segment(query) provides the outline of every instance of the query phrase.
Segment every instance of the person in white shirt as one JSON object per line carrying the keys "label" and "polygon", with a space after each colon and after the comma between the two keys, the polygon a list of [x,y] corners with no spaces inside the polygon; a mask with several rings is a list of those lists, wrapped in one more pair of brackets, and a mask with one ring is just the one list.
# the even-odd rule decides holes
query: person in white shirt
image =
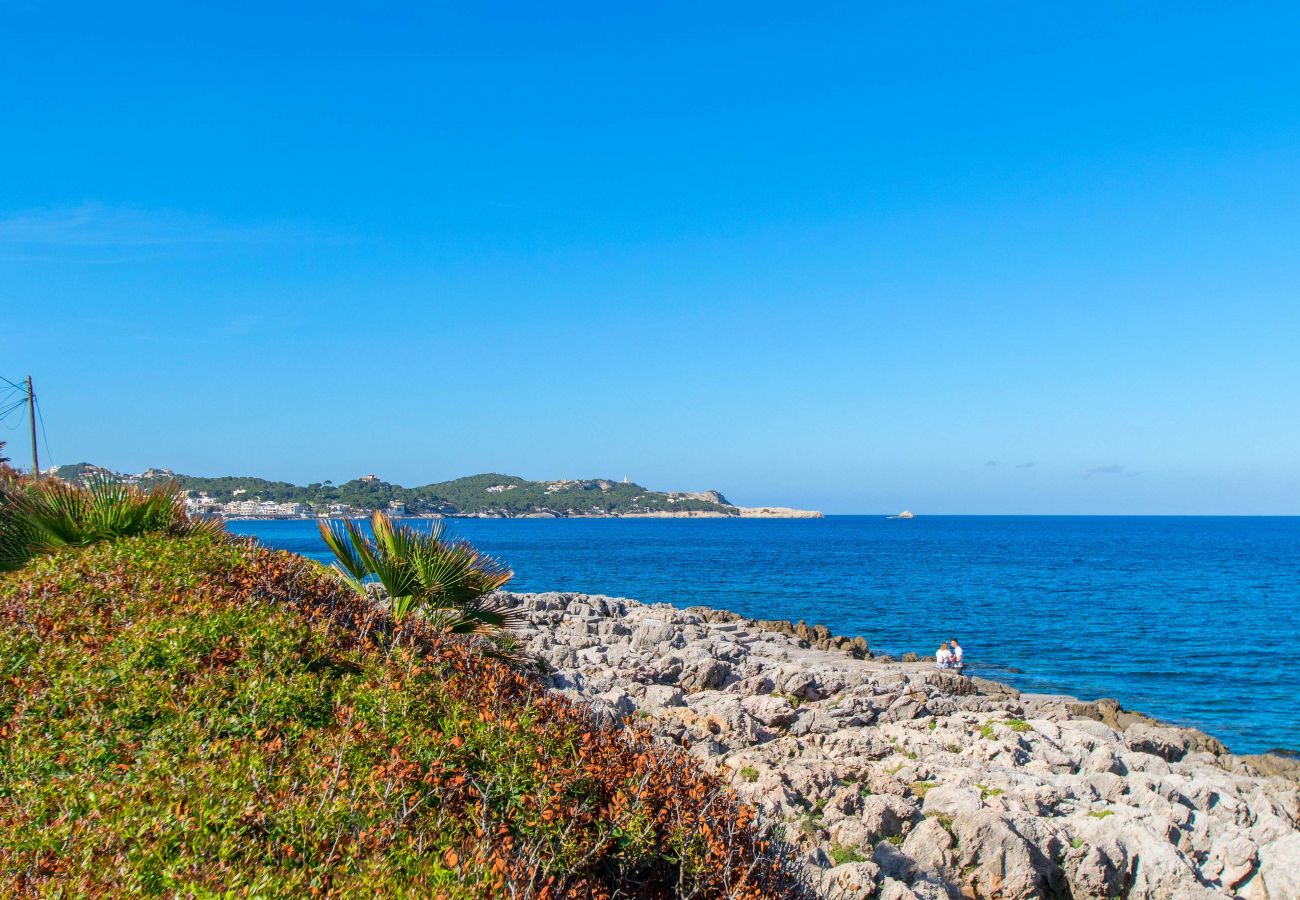
{"label": "person in white shirt", "polygon": [[950,654],[950,667],[960,669],[964,666],[963,659],[963,650],[955,637],[949,641],[951,647]]}
{"label": "person in white shirt", "polygon": [[952,664],[952,658],[947,643],[942,643],[936,653],[936,667],[941,670],[950,668]]}

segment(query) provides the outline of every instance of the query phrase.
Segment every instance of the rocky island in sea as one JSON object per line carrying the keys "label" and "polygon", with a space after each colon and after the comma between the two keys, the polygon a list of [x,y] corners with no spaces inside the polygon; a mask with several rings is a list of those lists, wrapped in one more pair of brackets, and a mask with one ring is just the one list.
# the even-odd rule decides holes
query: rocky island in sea
{"label": "rocky island in sea", "polygon": [[833,636],[826,628],[745,619],[729,612],[570,593],[508,594],[526,618],[526,649],[545,663],[553,688],[682,749],[714,770],[764,813],[801,852],[820,895],[836,898],[1128,898],[1281,900],[1300,896],[1300,764],[1279,756],[1239,757],[1210,735],[1156,721],[1112,702],[1026,694],[994,681],[939,672],[931,664],[873,657],[864,640]]}

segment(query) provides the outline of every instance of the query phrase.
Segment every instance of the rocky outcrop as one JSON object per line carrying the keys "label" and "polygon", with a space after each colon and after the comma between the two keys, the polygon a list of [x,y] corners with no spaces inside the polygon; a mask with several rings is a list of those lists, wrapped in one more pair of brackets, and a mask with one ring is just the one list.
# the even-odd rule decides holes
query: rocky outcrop
{"label": "rocky outcrop", "polygon": [[766,507],[736,507],[740,516],[746,518],[823,518],[823,514],[819,511],[782,507]]}
{"label": "rocky outcrop", "polygon": [[866,646],[801,623],[755,622],[723,611],[644,604],[606,597],[556,593],[511,596],[529,620],[523,635],[528,651],[546,661],[554,688],[590,702],[611,716],[643,724],[721,773],[799,846],[827,897],[936,898],[1114,897],[1275,899],[1300,897],[1300,788],[1283,765],[1272,770],[1256,758],[1235,757],[1210,736],[1126,711],[1113,701],[1086,703],[1021,694],[1007,685],[935,672],[930,664],[872,658]]}
{"label": "rocky outcrop", "polygon": [[733,506],[719,491],[713,490],[708,490],[704,491],[669,492],[668,496],[675,499],[697,500],[707,502],[728,506]]}
{"label": "rocky outcrop", "polygon": [[739,507],[727,505],[716,509],[692,510],[662,510],[647,512],[624,512],[607,514],[567,513],[569,517],[581,518],[590,517],[658,518],[793,518],[797,519],[810,518],[824,518],[823,512],[813,510],[807,510],[783,507]]}
{"label": "rocky outcrop", "polygon": [[802,646],[823,650],[839,650],[860,658],[871,656],[868,642],[861,636],[850,637],[833,634],[825,625],[810,626],[802,620],[795,622],[784,620],[745,620],[737,614],[723,610],[715,610],[705,607],[691,607],[686,611],[712,623],[731,623],[743,621],[750,627],[796,638],[803,642]]}

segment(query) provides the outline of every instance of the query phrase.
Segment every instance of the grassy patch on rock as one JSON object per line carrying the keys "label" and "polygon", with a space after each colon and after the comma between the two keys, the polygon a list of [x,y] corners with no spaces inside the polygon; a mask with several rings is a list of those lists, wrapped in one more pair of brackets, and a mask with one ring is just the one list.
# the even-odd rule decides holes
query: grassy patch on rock
{"label": "grassy patch on rock", "polygon": [[937,782],[927,781],[917,781],[911,783],[909,787],[912,794],[919,800],[923,800],[929,790],[937,786]]}
{"label": "grassy patch on rock", "polygon": [[838,844],[833,844],[829,851],[829,856],[833,864],[837,866],[846,864],[866,861],[867,857],[856,846],[846,846]]}

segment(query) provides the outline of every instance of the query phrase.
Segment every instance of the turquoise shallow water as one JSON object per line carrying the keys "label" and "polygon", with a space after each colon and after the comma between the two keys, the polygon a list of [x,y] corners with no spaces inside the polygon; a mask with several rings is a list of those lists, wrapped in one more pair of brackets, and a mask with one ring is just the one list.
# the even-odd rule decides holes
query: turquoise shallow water
{"label": "turquoise shallow water", "polygon": [[[508,561],[517,573],[513,589],[577,591],[731,609],[747,616],[806,620],[845,634],[863,634],[876,652],[932,652],[941,640],[957,635],[977,672],[1033,691],[1116,697],[1127,707],[1206,730],[1239,752],[1300,748],[1296,681],[1300,674],[1300,517],[1271,518],[1095,517],[921,517],[907,522],[860,516],[834,516],[821,520],[645,520],[641,519],[453,520],[452,530]],[[230,522],[231,530],[319,560],[328,555],[312,521]]]}

